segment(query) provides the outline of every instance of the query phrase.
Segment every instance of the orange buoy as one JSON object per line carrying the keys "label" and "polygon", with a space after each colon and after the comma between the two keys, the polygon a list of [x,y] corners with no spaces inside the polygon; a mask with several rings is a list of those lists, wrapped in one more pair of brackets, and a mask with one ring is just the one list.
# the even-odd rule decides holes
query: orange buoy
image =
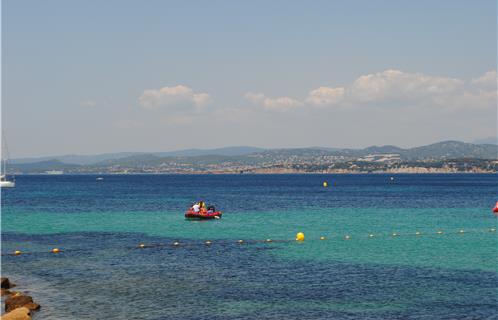
{"label": "orange buoy", "polygon": [[498,215],[498,202],[497,202],[494,207],[492,211],[494,212],[497,217]]}

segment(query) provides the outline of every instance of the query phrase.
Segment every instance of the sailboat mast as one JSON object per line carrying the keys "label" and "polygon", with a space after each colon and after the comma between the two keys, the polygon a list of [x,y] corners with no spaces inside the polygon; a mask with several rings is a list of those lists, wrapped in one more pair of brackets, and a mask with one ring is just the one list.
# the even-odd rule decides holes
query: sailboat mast
{"label": "sailboat mast", "polygon": [[1,157],[1,175],[4,175],[5,173],[5,169],[6,169],[5,165],[4,156],[4,144],[5,146],[3,130],[2,131],[2,140]]}
{"label": "sailboat mast", "polygon": [[7,174],[6,169],[6,164],[8,155],[8,151],[7,146],[5,135],[3,129],[2,131],[2,139],[1,158],[2,162],[1,167],[1,173],[2,175],[6,175]]}
{"label": "sailboat mast", "polygon": [[0,180],[0,187],[3,188],[14,188],[15,186],[15,180],[11,180],[11,181],[7,180],[7,176],[6,163],[8,155],[8,151],[4,131],[3,133],[3,129],[1,132],[2,138],[1,152],[0,156],[2,163],[0,166],[1,170],[2,170]]}

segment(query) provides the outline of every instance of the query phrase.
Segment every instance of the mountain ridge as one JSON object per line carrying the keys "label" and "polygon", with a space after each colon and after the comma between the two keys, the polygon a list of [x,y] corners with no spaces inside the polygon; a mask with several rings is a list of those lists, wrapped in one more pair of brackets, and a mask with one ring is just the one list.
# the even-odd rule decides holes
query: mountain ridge
{"label": "mountain ridge", "polygon": [[498,146],[490,144],[480,145],[450,140],[434,143],[429,145],[405,149],[393,145],[373,146],[362,149],[346,149],[313,147],[309,148],[291,148],[267,149],[248,147],[233,147],[214,149],[189,149],[178,152],[152,153],[119,153],[120,158],[115,154],[108,154],[106,159],[88,164],[66,163],[56,158],[32,162],[10,163],[8,167],[10,172],[36,172],[41,173],[52,170],[64,170],[68,172],[120,172],[124,171],[143,172],[195,172],[233,170],[237,168],[267,168],[311,166],[316,168],[328,165],[335,167],[341,163],[377,163],[381,162],[394,164],[423,162],[430,163],[460,159],[470,163],[470,159],[485,160],[489,163],[497,160]]}
{"label": "mountain ridge", "polygon": [[56,160],[64,164],[87,165],[111,165],[115,162],[126,161],[133,159],[152,159],[176,157],[175,158],[217,156],[233,157],[257,155],[275,155],[286,156],[307,154],[311,156],[320,156],[329,155],[359,157],[371,154],[398,154],[406,160],[462,158],[496,159],[498,151],[498,146],[493,144],[479,144],[467,143],[454,140],[446,140],[427,145],[410,148],[403,148],[392,145],[370,146],[362,149],[344,148],[318,147],[284,148],[275,148],[267,149],[255,147],[241,146],[207,149],[187,149],[165,152],[130,152],[108,153],[93,155],[69,155],[14,159],[10,160],[10,164],[26,164],[52,160]]}
{"label": "mountain ridge", "polygon": [[106,153],[91,155],[83,155],[71,154],[56,156],[26,157],[10,159],[9,163],[16,164],[21,164],[38,162],[52,160],[57,160],[61,162],[69,164],[88,165],[97,163],[102,161],[125,158],[133,156],[146,155],[154,155],[159,157],[176,156],[192,156],[213,154],[224,155],[241,155],[264,150],[266,150],[262,148],[247,146],[233,146],[228,147],[209,149],[200,149],[196,148],[176,150],[177,151],[155,152],[128,152]]}

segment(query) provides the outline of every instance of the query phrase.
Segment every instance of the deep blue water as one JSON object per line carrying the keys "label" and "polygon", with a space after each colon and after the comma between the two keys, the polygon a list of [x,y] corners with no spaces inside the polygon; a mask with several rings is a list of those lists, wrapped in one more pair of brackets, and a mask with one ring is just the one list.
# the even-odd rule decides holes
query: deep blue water
{"label": "deep blue water", "polygon": [[[95,176],[80,175],[41,176],[19,176],[15,192],[4,193],[3,205],[9,208],[13,206],[36,211],[44,208],[54,211],[125,211],[183,210],[187,204],[198,198],[206,199],[221,206],[224,210],[233,213],[257,210],[269,210],[285,208],[329,207],[368,208],[428,208],[487,207],[495,201],[498,183],[497,175],[474,174],[446,175],[431,174],[423,175],[388,175],[373,174],[369,175],[167,175],[107,175],[103,183],[96,183]],[[331,185],[328,189],[321,186],[323,181],[328,181]],[[389,181],[391,176],[395,177],[394,181]]]}
{"label": "deep blue water", "polygon": [[[104,176],[104,181],[97,182],[93,176],[18,176],[16,188],[2,190],[2,275],[9,277],[42,304],[39,319],[332,319],[498,319],[498,281],[496,219],[490,210],[497,199],[498,175],[391,175],[356,175],[207,175],[201,176],[165,175],[146,175]],[[185,221],[182,215],[187,205],[197,199],[203,199],[218,206],[225,214],[220,221],[195,222]],[[302,231],[307,235],[303,244],[293,241],[296,231]],[[61,254],[49,253],[54,246],[63,249]],[[26,253],[19,256],[10,255],[15,249]],[[322,188],[322,181],[329,181],[330,188]],[[148,245],[143,249],[136,248],[140,242]]]}

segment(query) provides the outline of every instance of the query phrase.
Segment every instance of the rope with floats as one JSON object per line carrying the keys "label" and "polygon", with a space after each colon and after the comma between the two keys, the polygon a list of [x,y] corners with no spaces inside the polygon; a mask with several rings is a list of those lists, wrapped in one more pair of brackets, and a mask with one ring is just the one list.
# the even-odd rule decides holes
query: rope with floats
{"label": "rope with floats", "polygon": [[[445,232],[439,229],[434,232],[425,232],[417,231],[413,233],[401,233],[395,232],[389,233],[385,232],[381,233],[371,233],[361,236],[354,236],[347,234],[340,236],[335,236],[327,237],[323,235],[317,238],[305,238],[304,232],[298,232],[294,240],[286,239],[277,240],[269,238],[262,240],[248,240],[240,239],[235,241],[231,240],[201,240],[193,242],[184,242],[176,241],[168,243],[140,243],[134,246],[125,247],[125,249],[136,249],[176,247],[188,248],[189,247],[197,247],[201,244],[208,246],[215,244],[221,244],[225,245],[232,244],[244,245],[242,244],[275,243],[280,243],[303,242],[307,242],[333,240],[345,240],[349,241],[355,239],[370,239],[386,237],[392,238],[407,237],[420,237],[434,235],[438,236],[451,235],[458,235],[482,233],[487,233],[489,234],[496,233],[496,227],[492,227],[485,229],[475,229],[471,230],[459,229],[455,231]],[[48,251],[26,251],[16,250],[11,253],[2,253],[1,256],[18,256],[28,254],[43,254],[50,253],[56,255],[66,252],[87,251],[92,251],[92,249],[63,249],[56,247]]]}

